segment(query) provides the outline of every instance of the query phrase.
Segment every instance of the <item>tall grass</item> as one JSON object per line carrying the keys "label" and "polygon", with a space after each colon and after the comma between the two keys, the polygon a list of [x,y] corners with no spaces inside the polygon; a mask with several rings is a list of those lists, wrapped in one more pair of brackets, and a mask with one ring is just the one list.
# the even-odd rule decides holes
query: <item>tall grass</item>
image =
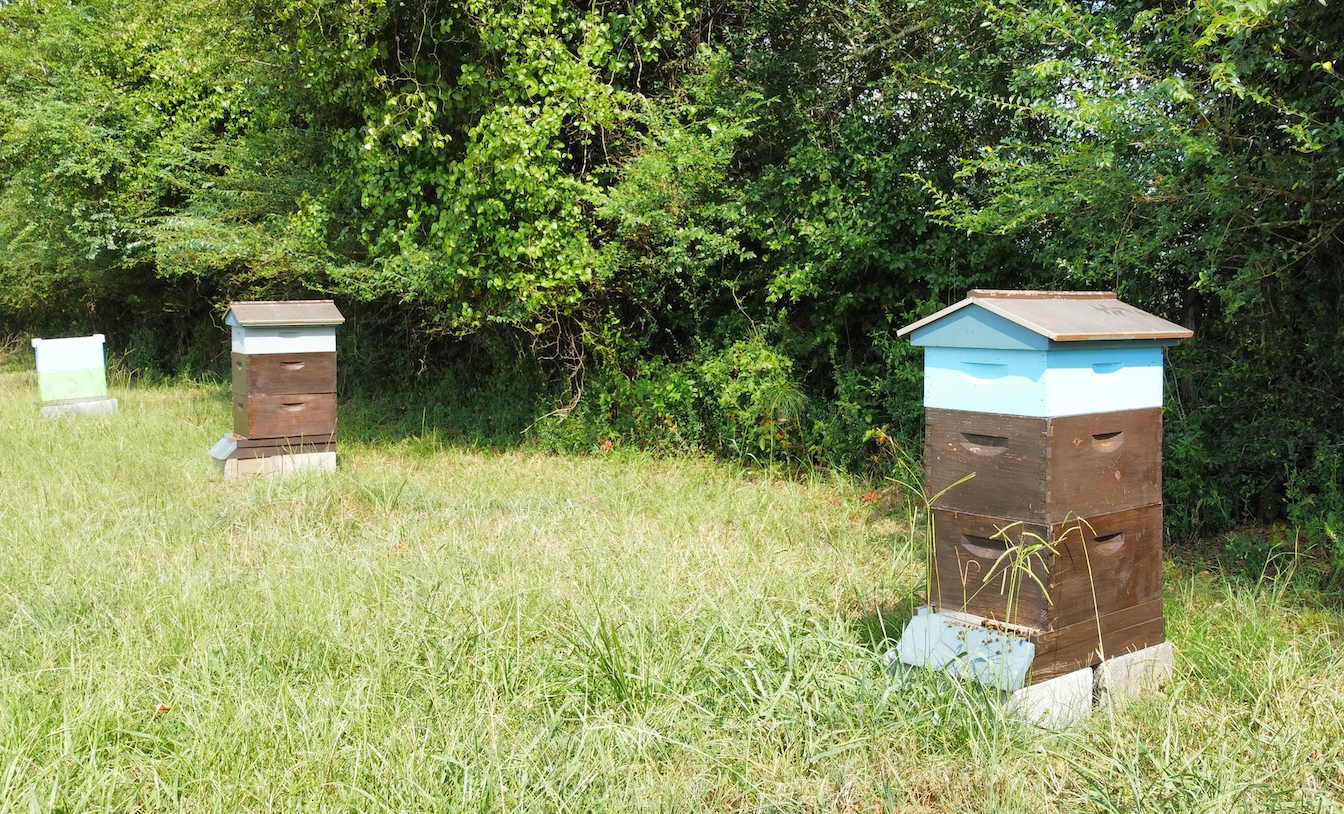
{"label": "tall grass", "polygon": [[1244,585],[1168,568],[1170,635],[1179,651],[1176,679],[1166,691],[1060,734],[1005,720],[981,693],[928,678],[893,684],[880,661],[925,586],[917,534],[863,496],[869,486],[820,473],[802,481],[699,459],[660,459],[624,453],[575,458],[454,446],[431,431],[343,444],[336,475],[223,481],[204,452],[230,422],[224,386],[115,387],[120,413],[77,420],[40,421],[32,373],[0,372],[0,811],[1041,811],[1335,810],[1344,778],[1344,657],[1339,654],[1340,619],[1290,584]]}

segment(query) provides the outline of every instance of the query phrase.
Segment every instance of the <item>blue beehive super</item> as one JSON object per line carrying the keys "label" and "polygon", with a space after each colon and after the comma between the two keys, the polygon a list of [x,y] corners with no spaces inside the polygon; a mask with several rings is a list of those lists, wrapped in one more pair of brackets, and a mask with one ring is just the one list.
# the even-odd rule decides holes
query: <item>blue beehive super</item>
{"label": "blue beehive super", "polygon": [[1053,292],[972,290],[964,300],[900,330],[898,334],[925,348],[925,407],[1036,417],[1055,417],[1158,407],[1162,404],[1162,348],[1192,334],[1189,330],[1122,302],[1109,292]]}

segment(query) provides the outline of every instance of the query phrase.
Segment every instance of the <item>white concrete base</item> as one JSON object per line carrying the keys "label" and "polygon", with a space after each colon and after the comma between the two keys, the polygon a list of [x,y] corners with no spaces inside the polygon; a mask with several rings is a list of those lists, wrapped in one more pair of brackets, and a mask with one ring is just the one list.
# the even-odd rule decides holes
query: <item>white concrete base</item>
{"label": "white concrete base", "polygon": [[116,398],[99,398],[83,399],[46,405],[40,407],[40,413],[43,418],[61,417],[84,414],[94,414],[116,412],[118,408],[118,402]]}
{"label": "white concrete base", "polygon": [[287,475],[307,472],[332,473],[336,471],[336,451],[328,452],[289,454],[243,459],[229,459],[222,462],[223,473],[226,479],[250,475]]}
{"label": "white concrete base", "polygon": [[1095,668],[1093,694],[1099,707],[1108,708],[1122,700],[1134,698],[1159,689],[1170,679],[1174,666],[1174,652],[1170,642],[1163,642],[1147,648],[1107,659]]}
{"label": "white concrete base", "polygon": [[1036,725],[1055,730],[1066,728],[1082,720],[1091,712],[1093,700],[1093,668],[1086,667],[1077,671],[1026,686],[1008,695],[1005,702],[1005,708],[1009,713],[1020,715]]}

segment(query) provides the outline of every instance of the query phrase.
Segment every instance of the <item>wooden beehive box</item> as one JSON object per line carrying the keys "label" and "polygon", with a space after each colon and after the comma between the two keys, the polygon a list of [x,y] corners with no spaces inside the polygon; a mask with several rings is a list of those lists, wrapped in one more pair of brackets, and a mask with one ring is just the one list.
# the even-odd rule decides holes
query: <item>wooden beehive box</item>
{"label": "wooden beehive box", "polygon": [[[1032,672],[1036,679],[1048,678],[1096,663],[1098,650],[1111,655],[1160,643],[1164,636],[1161,590],[1162,508],[1157,504],[1053,523],[1023,523],[989,516],[935,509],[933,513],[935,536],[931,602],[936,606],[1031,629],[1039,652]],[[1070,648],[1048,658],[1042,650],[1064,634]],[[1098,621],[1104,623],[1104,635],[1098,640]]]}
{"label": "wooden beehive box", "polygon": [[926,411],[926,489],[935,507],[1033,522],[1059,523],[1071,517],[1089,516],[1123,508],[1161,503],[1162,412],[1160,407],[1135,410],[1044,418],[932,408]]}
{"label": "wooden beehive box", "polygon": [[234,434],[240,437],[231,458],[263,457],[291,452],[324,452],[333,450],[336,437],[336,357],[335,328],[345,320],[331,300],[231,303],[225,321],[232,329],[232,382]]}
{"label": "wooden beehive box", "polygon": [[33,338],[32,343],[35,353],[41,400],[46,403],[68,402],[76,400],[105,398],[107,394],[105,371],[104,334],[95,334],[91,336],[54,339]]}
{"label": "wooden beehive box", "polygon": [[933,604],[941,610],[962,612],[1022,627],[1038,645],[1032,678],[1039,680],[1096,663],[1101,657],[1157,644],[1164,638],[1161,596],[1162,511],[1161,507],[1162,349],[1192,332],[1120,301],[1110,292],[975,291],[962,301],[898,332],[925,349],[926,487],[933,511]]}

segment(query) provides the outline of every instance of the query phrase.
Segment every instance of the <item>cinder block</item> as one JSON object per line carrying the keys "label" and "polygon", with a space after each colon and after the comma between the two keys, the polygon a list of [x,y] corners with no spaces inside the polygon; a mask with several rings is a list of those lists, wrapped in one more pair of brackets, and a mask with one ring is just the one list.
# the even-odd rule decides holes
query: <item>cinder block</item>
{"label": "cinder block", "polygon": [[1090,713],[1092,707],[1094,677],[1092,668],[1088,667],[1046,681],[1034,683],[1010,694],[1005,705],[1008,712],[1018,714],[1040,727],[1057,730],[1066,728],[1082,720]]}
{"label": "cinder block", "polygon": [[332,473],[336,471],[336,452],[319,452],[311,453],[288,454],[254,458],[239,458],[222,461],[223,472],[226,479],[249,475],[286,475],[307,472]]}
{"label": "cinder block", "polygon": [[118,401],[114,398],[89,398],[87,399],[77,399],[55,404],[45,405],[40,408],[41,417],[48,418],[87,414],[109,413],[118,411]]}
{"label": "cinder block", "polygon": [[1174,653],[1170,642],[1163,642],[1143,649],[1106,659],[1095,668],[1094,685],[1093,690],[1098,706],[1106,708],[1124,699],[1136,698],[1146,693],[1158,690],[1169,680],[1174,666]]}

